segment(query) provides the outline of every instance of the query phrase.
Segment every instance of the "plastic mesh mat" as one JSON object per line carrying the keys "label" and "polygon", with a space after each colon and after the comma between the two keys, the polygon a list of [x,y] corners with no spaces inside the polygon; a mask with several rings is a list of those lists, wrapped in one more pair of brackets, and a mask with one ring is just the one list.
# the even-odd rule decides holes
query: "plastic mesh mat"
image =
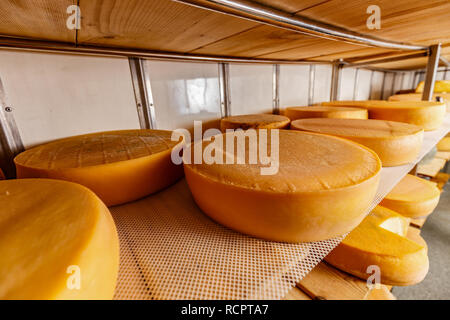
{"label": "plastic mesh mat", "polygon": [[[320,242],[293,244],[266,241],[243,235],[226,228],[214,222],[204,215],[196,205],[184,179],[173,186],[147,198],[121,206],[110,208],[118,229],[121,248],[119,276],[115,295],[115,299],[280,299],[336,246],[345,236]],[[411,164],[382,169],[379,189],[368,214],[415,164]],[[447,133],[450,127],[450,116],[447,116],[445,124],[438,130],[425,133],[424,144],[417,162]]]}

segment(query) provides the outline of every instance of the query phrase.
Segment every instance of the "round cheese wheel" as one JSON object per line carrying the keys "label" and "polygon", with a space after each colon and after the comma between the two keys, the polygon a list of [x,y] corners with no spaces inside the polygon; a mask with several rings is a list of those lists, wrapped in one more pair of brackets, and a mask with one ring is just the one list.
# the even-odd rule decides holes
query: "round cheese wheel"
{"label": "round cheese wheel", "polygon": [[388,285],[402,286],[413,285],[423,280],[427,273],[429,266],[426,242],[419,236],[413,237],[408,235],[405,229],[409,223],[408,219],[402,218],[397,212],[378,206],[365,218],[362,223],[349,234],[324,260],[341,270],[365,280],[373,274],[373,270],[368,273],[368,267],[376,265],[380,268],[381,283]]}
{"label": "round cheese wheel", "polygon": [[19,154],[15,159],[18,178],[49,178],[66,180],[82,184],[93,191],[109,206],[116,205],[136,200],[170,185],[182,176],[182,166],[175,166],[171,160],[171,150],[179,142],[171,140],[171,131],[149,130],[124,130],[118,131],[102,132],[78,136],[59,140],[36,147]]}
{"label": "round cheese wheel", "polygon": [[[387,99],[390,101],[422,101],[422,93],[410,93],[408,94],[399,94],[391,96]],[[442,98],[446,105],[446,111],[449,112],[450,110],[450,94],[448,93],[434,93],[432,97],[433,102],[434,101],[438,101],[437,100],[438,97]]]}
{"label": "round cheese wheel", "polygon": [[242,115],[226,117],[221,119],[220,126],[221,131],[224,132],[228,129],[233,129],[233,130],[241,128],[245,130],[250,128],[257,129],[282,129],[288,127],[290,122],[289,118],[281,115],[267,114],[252,114],[248,115]]}
{"label": "round cheese wheel", "polygon": [[319,118],[315,119],[302,119],[291,122],[291,129],[307,131],[332,135],[342,137],[356,142],[366,146],[376,152],[382,161],[383,166],[393,166],[402,165],[414,161],[417,157],[422,145],[423,137],[423,129],[417,126],[405,123],[380,120],[342,119],[336,119]]}
{"label": "round cheese wheel", "polygon": [[287,107],[284,114],[292,120],[308,118],[340,118],[363,119],[368,119],[368,113],[366,109],[351,108],[345,107],[334,107],[318,106],[308,107]]}
{"label": "round cheese wheel", "polygon": [[437,150],[443,152],[450,152],[450,136],[447,136],[440,140],[436,147],[437,147]]}
{"label": "round cheese wheel", "polygon": [[[434,91],[436,93],[441,93],[450,92],[450,80],[437,80],[436,82],[435,80]],[[417,94],[418,93],[422,93],[424,88],[425,82],[423,81],[421,81],[418,85],[416,89]]]}
{"label": "round cheese wheel", "polygon": [[434,130],[440,127],[443,123],[446,112],[446,103],[422,101],[394,101],[372,100],[366,101],[339,101],[323,102],[322,105],[343,107],[341,106],[364,108],[368,110],[370,119],[388,120],[408,123],[420,126],[427,131]]}
{"label": "round cheese wheel", "polygon": [[93,192],[78,184],[63,181],[44,179],[21,179],[0,181],[0,250],[1,254],[0,273],[0,299],[109,299],[113,297],[119,266],[119,242],[114,222],[107,208]]}
{"label": "round cheese wheel", "polygon": [[414,218],[420,218],[425,217],[432,213],[439,201],[440,196],[440,192],[436,185],[433,183],[424,179],[408,174],[395,186],[381,202],[380,204],[385,207],[395,211],[407,217]]}
{"label": "round cheese wheel", "polygon": [[[344,139],[318,134],[284,130],[277,130],[279,137],[279,144],[271,143],[274,130],[269,130],[267,147],[272,157],[272,149],[278,145],[279,157],[272,164],[277,164],[277,169],[271,174],[262,174],[262,168],[270,167],[270,164],[263,164],[259,161],[252,165],[249,160],[241,164],[237,163],[238,148],[222,150],[218,149],[227,159],[232,159],[234,164],[206,163],[195,164],[184,154],[184,165],[186,178],[194,199],[200,208],[214,220],[228,227],[246,234],[269,240],[288,242],[302,242],[324,240],[343,234],[351,230],[360,223],[373,199],[378,186],[381,163],[377,155],[366,147]],[[214,136],[226,146],[226,141],[249,131],[240,131]],[[206,152],[212,142],[203,141],[193,146],[193,150],[198,146]],[[250,139],[245,139],[245,157],[249,158]],[[265,145],[260,132],[257,132],[258,144]]]}

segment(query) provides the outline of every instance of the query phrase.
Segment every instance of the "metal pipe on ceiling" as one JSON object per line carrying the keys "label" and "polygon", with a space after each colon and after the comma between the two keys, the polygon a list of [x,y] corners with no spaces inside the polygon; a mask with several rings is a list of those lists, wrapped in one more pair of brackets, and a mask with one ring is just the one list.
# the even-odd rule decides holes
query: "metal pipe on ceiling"
{"label": "metal pipe on ceiling", "polygon": [[366,35],[335,26],[330,25],[301,16],[292,14],[250,1],[244,0],[174,0],[174,1],[213,11],[235,16],[262,23],[306,34],[312,36],[333,40],[337,40],[366,46],[370,46],[398,50],[426,50],[426,46],[415,45],[382,39]]}

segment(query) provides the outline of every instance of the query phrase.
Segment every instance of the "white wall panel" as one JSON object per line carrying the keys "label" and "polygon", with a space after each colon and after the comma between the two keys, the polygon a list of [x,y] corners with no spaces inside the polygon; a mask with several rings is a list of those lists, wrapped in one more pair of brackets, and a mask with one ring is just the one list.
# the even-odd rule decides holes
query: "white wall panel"
{"label": "white wall panel", "polygon": [[388,99],[389,96],[393,95],[393,89],[394,73],[386,73],[385,77],[384,86],[384,90],[382,93],[382,98],[380,99],[384,100]]}
{"label": "white wall panel", "polygon": [[355,81],[356,69],[354,68],[343,68],[341,74],[340,88],[339,91],[338,100],[353,100],[354,87]]}
{"label": "white wall panel", "polygon": [[280,108],[284,108],[290,106],[307,106],[308,104],[309,89],[310,69],[310,65],[280,65]]}
{"label": "white wall panel", "polygon": [[372,86],[370,95],[370,99],[373,100],[378,100],[382,99],[382,89],[384,73],[382,72],[375,71],[373,74],[372,81]]}
{"label": "white wall panel", "polygon": [[201,120],[205,122],[221,118],[219,81],[218,74],[218,65],[211,63],[196,63],[180,62],[152,61],[148,60],[146,62],[150,79],[155,108],[155,120],[157,129],[165,129],[188,128],[193,127],[194,120]]}
{"label": "white wall panel", "polygon": [[372,73],[371,71],[362,69],[359,69],[358,72],[356,87],[355,94],[355,100],[368,100],[370,97],[370,92]]}
{"label": "white wall panel", "polygon": [[272,88],[273,69],[273,65],[258,65],[236,64],[230,64],[229,69],[230,75],[231,115],[236,115],[272,112],[273,104],[272,100],[273,86]]}
{"label": "white wall panel", "polygon": [[13,108],[14,116],[25,146],[28,147],[59,138],[92,132],[118,129],[139,128],[139,124],[129,68],[128,59],[68,55],[2,51],[0,55],[0,76],[3,82],[9,102]]}
{"label": "white wall panel", "polygon": [[316,65],[315,68],[314,94],[313,104],[324,102],[330,100],[331,82],[332,69],[331,65]]}

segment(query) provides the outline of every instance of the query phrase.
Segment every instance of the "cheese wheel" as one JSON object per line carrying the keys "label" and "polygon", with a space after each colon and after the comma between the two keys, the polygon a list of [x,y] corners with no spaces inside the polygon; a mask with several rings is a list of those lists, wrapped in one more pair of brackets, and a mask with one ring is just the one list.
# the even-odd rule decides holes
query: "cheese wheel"
{"label": "cheese wheel", "polygon": [[362,109],[343,107],[336,108],[336,107],[315,106],[313,107],[289,107],[285,109],[285,115],[291,119],[291,121],[298,119],[309,118],[340,118],[363,119],[368,119],[368,113],[366,109]]}
{"label": "cheese wheel", "polygon": [[368,110],[370,119],[388,120],[408,123],[420,126],[427,131],[434,130],[441,126],[444,120],[446,113],[446,103],[422,101],[392,101],[370,100],[368,101],[334,101],[321,103],[324,105],[329,106],[344,106],[351,107],[349,106],[364,108]]}
{"label": "cheese wheel", "polygon": [[333,119],[320,118],[316,119],[302,119],[291,122],[291,129],[307,131],[332,135],[342,137],[356,142],[366,146],[376,152],[382,161],[383,166],[395,166],[405,164],[414,161],[417,157],[422,145],[423,137],[423,129],[414,125],[404,123],[381,120],[341,119]]}
{"label": "cheese wheel", "polygon": [[49,178],[66,180],[82,184],[93,191],[109,206],[116,205],[136,200],[170,185],[182,176],[182,165],[175,166],[171,160],[171,150],[179,142],[171,141],[171,131],[149,130],[124,130],[118,131],[102,132],[78,136],[59,140],[30,149],[18,155],[15,160],[18,178]]}
{"label": "cheese wheel", "polygon": [[341,270],[365,280],[374,273],[367,268],[370,266],[378,266],[380,270],[380,282],[387,285],[403,286],[415,284],[423,280],[427,273],[429,266],[426,243],[419,235],[415,238],[408,237],[405,230],[409,223],[408,219],[403,220],[401,216],[392,210],[377,206],[370,215],[365,218],[362,223],[347,236],[324,260]]}
{"label": "cheese wheel", "polygon": [[[360,223],[373,199],[378,186],[381,163],[377,155],[369,149],[348,140],[325,135],[285,130],[276,130],[279,134],[279,143],[270,144],[274,130],[269,130],[267,147],[272,157],[272,148],[279,147],[278,168],[272,175],[262,174],[261,168],[270,167],[261,163],[251,164],[248,159],[244,164],[237,164],[237,148],[223,150],[217,142],[215,151],[232,159],[234,164],[204,163],[194,165],[185,152],[184,157],[185,175],[192,194],[199,207],[214,220],[230,228],[249,235],[269,240],[288,242],[302,242],[324,240],[346,233]],[[236,137],[244,137],[249,131],[238,131],[215,136],[226,147],[228,139]],[[198,142],[193,148],[199,147],[205,152],[212,142]],[[245,157],[249,159],[250,139],[245,139]],[[260,132],[253,130],[259,144],[264,145]]]}
{"label": "cheese wheel", "polygon": [[[450,94],[450,80],[437,80],[439,81],[435,81],[434,90],[435,93],[440,93],[449,92]],[[418,93],[422,93],[424,89],[424,81],[420,81],[416,89],[417,94]]]}
{"label": "cheese wheel", "polygon": [[281,115],[267,114],[252,114],[248,115],[242,115],[226,117],[221,119],[220,126],[221,131],[224,132],[228,129],[233,129],[233,130],[241,128],[245,130],[250,128],[257,129],[282,129],[288,127],[290,122],[289,118]]}
{"label": "cheese wheel", "polygon": [[[387,99],[390,101],[422,101],[422,93],[410,93],[408,94],[399,94],[391,96]],[[446,111],[449,112],[450,110],[450,94],[448,93],[434,93],[432,97],[433,102],[434,101],[438,101],[437,100],[438,97],[442,98],[446,105]]]}
{"label": "cheese wheel", "polygon": [[0,271],[0,299],[109,299],[113,297],[119,266],[119,242],[114,222],[107,208],[93,192],[78,184],[58,180],[40,179],[21,179],[0,181],[0,252],[1,256]]}
{"label": "cheese wheel", "polygon": [[427,216],[433,212],[439,201],[440,196],[440,192],[436,185],[436,184],[421,178],[408,174],[395,186],[381,202],[380,204],[385,207],[393,210],[407,217],[414,218],[421,218]]}
{"label": "cheese wheel", "polygon": [[1,168],[0,169],[0,180],[4,180],[5,178],[4,174]]}
{"label": "cheese wheel", "polygon": [[447,136],[440,140],[436,147],[438,151],[446,152],[450,152],[450,136]]}

